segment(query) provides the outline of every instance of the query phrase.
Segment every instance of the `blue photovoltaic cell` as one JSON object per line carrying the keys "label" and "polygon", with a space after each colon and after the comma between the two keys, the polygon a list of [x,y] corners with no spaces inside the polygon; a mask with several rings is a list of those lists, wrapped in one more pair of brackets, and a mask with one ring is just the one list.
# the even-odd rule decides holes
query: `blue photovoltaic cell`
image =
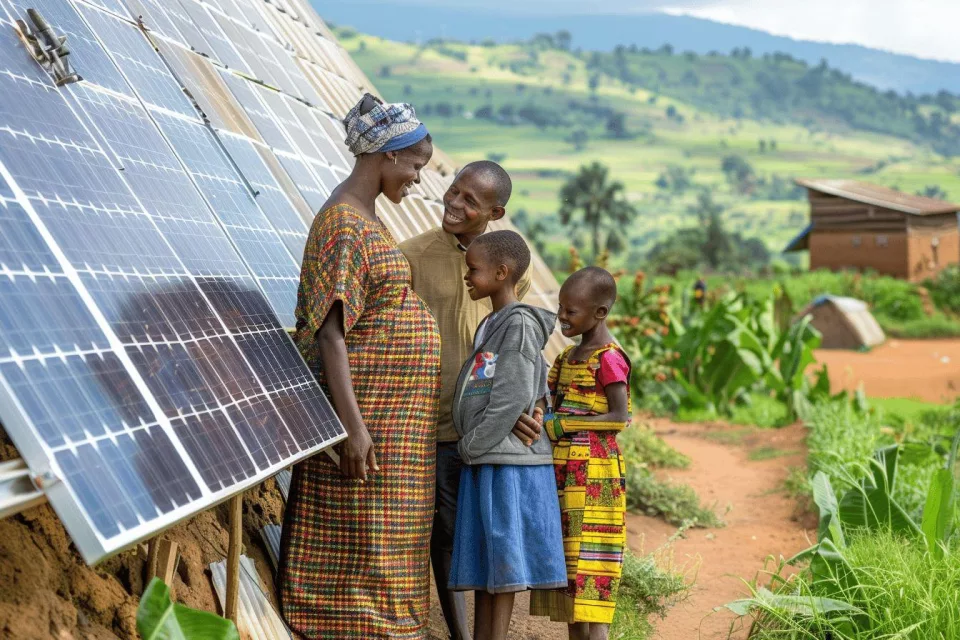
{"label": "blue photovoltaic cell", "polygon": [[153,47],[149,44],[140,30],[132,24],[97,10],[80,6],[80,12],[122,70],[133,87],[145,102],[162,107],[189,117],[199,118],[196,110]]}
{"label": "blue photovoltaic cell", "polygon": [[[46,269],[59,270],[56,260],[46,243],[22,206],[14,200],[7,200],[0,195],[0,228],[4,229],[0,237],[0,270],[42,272]],[[0,193],[6,186],[6,182],[0,179]]]}
{"label": "blue photovoltaic cell", "polygon": [[169,7],[177,3],[166,0],[123,0],[130,7],[130,14],[137,17],[146,29],[153,34],[159,34],[176,42],[183,44],[189,48],[190,44],[180,32],[164,7]]}
{"label": "blue photovoltaic cell", "polygon": [[280,328],[277,317],[255,281],[251,278],[242,279],[200,278],[198,284],[227,327],[233,332],[244,332]]}
{"label": "blue photovoltaic cell", "polygon": [[227,487],[252,476],[257,472],[251,458],[246,452],[234,426],[220,409],[209,412],[201,413],[183,418],[176,418],[171,421],[174,430],[195,463],[206,484],[214,490]]}
{"label": "blue photovoltaic cell", "polygon": [[298,189],[303,197],[314,212],[319,212],[327,200],[329,192],[318,180],[304,161],[298,156],[277,151],[278,160]]}
{"label": "blue photovoltaic cell", "polygon": [[[129,18],[129,13],[120,0],[84,0],[82,1],[114,13],[125,18]],[[82,7],[82,2],[77,4]]]}
{"label": "blue photovoltaic cell", "polygon": [[19,355],[52,354],[59,350],[65,352],[109,348],[109,344],[96,322],[72,285],[65,276],[57,274],[41,275],[18,275],[0,277],[0,339],[0,359],[11,357],[14,353]]}
{"label": "blue photovoltaic cell", "polygon": [[255,90],[254,84],[231,73],[221,70],[220,74],[238,102],[243,108],[261,136],[267,144],[276,150],[295,154],[294,148],[277,123],[277,118],[259,99]]}
{"label": "blue photovoltaic cell", "polygon": [[225,66],[232,69],[250,72],[249,66],[241,57],[210,12],[199,3],[192,0],[181,0],[180,4],[200,31],[209,47],[206,51],[201,50],[200,52],[209,54]]}

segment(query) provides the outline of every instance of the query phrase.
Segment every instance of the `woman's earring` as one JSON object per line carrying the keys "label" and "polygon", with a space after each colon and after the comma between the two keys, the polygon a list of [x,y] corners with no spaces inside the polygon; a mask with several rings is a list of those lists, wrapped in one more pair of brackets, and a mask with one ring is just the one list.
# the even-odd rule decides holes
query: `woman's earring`
{"label": "woman's earring", "polygon": [[394,157],[394,163],[396,166],[398,157],[396,154]]}

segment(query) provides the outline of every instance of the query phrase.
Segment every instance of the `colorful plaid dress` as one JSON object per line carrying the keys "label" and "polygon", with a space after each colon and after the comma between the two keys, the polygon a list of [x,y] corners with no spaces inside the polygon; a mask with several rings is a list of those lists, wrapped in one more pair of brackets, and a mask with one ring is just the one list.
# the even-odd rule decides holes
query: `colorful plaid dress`
{"label": "colorful plaid dress", "polygon": [[333,640],[424,639],[429,611],[429,543],[433,514],[435,471],[435,431],[439,385],[440,341],[433,315],[410,287],[410,268],[387,229],[346,205],[337,205],[317,215],[306,246],[298,298],[296,341],[306,361],[326,390],[315,334],[335,301],[342,301],[351,377],[359,408],[372,437],[380,470],[363,482],[347,479],[324,453],[296,465],[284,519],[278,587],[282,611],[291,628],[302,637]]}
{"label": "colorful plaid dress", "polygon": [[546,616],[557,622],[587,622],[608,624],[612,622],[622,569],[623,552],[626,541],[625,522],[625,465],[615,437],[628,423],[578,421],[576,416],[601,415],[609,411],[603,383],[629,382],[629,361],[617,344],[609,344],[596,351],[585,361],[567,361],[573,346],[568,347],[557,358],[550,372],[548,380],[555,411],[554,418],[546,423],[545,429],[554,445],[554,466],[560,504],[568,583],[566,591],[540,591],[531,593],[530,614]]}

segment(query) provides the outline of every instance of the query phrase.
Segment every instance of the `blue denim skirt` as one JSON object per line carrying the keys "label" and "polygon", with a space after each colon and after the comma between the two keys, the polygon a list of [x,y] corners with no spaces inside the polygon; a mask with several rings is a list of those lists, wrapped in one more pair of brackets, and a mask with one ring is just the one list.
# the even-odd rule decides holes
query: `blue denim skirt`
{"label": "blue denim skirt", "polygon": [[493,593],[517,592],[532,589],[554,589],[567,587],[567,579],[559,507],[553,465],[480,465],[465,467],[461,473],[452,564],[448,588],[459,591],[478,590]]}

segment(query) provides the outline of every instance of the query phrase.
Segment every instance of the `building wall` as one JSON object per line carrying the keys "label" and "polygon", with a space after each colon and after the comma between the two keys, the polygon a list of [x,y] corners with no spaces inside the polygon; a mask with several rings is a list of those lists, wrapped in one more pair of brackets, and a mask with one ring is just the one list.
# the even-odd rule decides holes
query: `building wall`
{"label": "building wall", "polygon": [[[912,229],[908,236],[908,263],[909,271],[908,278],[912,281],[921,281],[935,276],[947,266],[960,262],[960,233],[954,228],[949,230],[923,231]],[[936,247],[933,246],[936,238]]]}
{"label": "building wall", "polygon": [[[832,270],[854,269],[859,270],[871,269],[879,273],[913,281],[920,281],[936,275],[948,265],[960,262],[960,234],[955,227],[947,230],[925,231],[912,230],[908,233],[850,232],[812,232],[810,238],[810,269],[814,270],[822,268]],[[937,238],[937,245],[934,250],[933,238]]]}
{"label": "building wall", "polygon": [[893,233],[863,232],[822,232],[812,231],[809,242],[810,260],[811,271],[822,268],[832,270],[854,269],[859,270],[872,269],[880,273],[900,278],[908,278],[908,237],[905,232]]}

